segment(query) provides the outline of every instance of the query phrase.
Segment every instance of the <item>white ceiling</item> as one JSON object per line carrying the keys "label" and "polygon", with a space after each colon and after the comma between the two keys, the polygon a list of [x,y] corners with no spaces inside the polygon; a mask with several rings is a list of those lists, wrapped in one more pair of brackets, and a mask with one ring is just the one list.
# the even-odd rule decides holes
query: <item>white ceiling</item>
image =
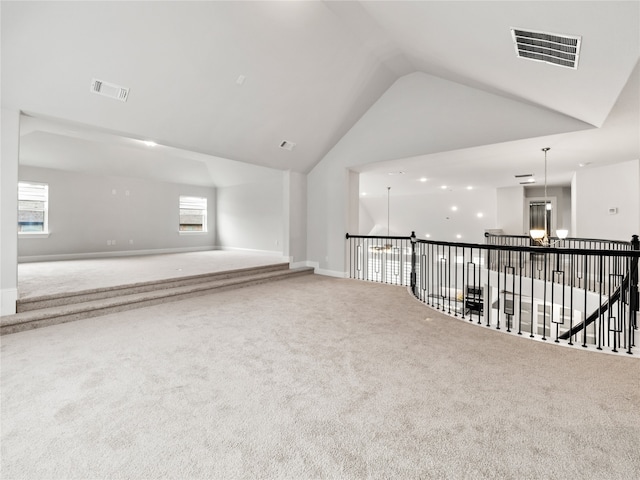
{"label": "white ceiling", "polygon": [[[541,173],[542,147],[550,145],[550,182],[567,183],[579,162],[596,165],[640,158],[640,113],[638,61],[640,57],[640,1],[568,1],[276,2],[1,2],[2,50],[2,106],[29,113],[22,130],[21,161],[26,164],[118,174],[147,175],[200,184],[229,185],[252,173],[257,180],[270,169],[309,172],[398,78],[413,72],[422,72],[553,112],[592,125],[591,129],[468,149],[462,138],[457,148],[406,159],[389,154],[388,160],[363,167],[363,188],[381,188],[389,182],[388,171],[406,171],[392,179],[408,188],[425,188],[416,178],[427,176],[429,185],[453,184],[496,187],[515,184],[514,173]],[[583,36],[579,68],[574,70],[516,58],[509,27]],[[131,88],[126,104],[90,93],[89,87],[93,77]],[[283,139],[297,144],[292,153],[277,147]],[[148,139],[162,145],[151,150],[135,141]],[[443,123],[455,125],[458,119],[441,117]],[[243,85],[235,83],[240,75],[246,76]],[[253,171],[251,165],[269,168]]]}

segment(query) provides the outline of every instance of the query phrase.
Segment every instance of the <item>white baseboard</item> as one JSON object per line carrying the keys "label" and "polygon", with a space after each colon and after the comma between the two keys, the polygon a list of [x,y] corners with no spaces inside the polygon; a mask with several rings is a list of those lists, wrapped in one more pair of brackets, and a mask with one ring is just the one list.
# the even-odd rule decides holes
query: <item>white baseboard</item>
{"label": "white baseboard", "polygon": [[297,262],[293,262],[291,261],[291,257],[289,257],[289,262],[291,270],[292,269],[298,268],[309,267],[317,268],[317,263],[315,262],[303,261]]}
{"label": "white baseboard", "polygon": [[0,292],[0,315],[11,315],[16,313],[16,304],[18,297],[18,292],[17,288],[12,288],[8,289],[2,289]]}
{"label": "white baseboard", "polygon": [[340,278],[348,278],[348,272],[343,272],[324,269],[319,269],[319,262],[309,261],[308,260],[300,262],[290,263],[290,268],[309,267],[314,268],[314,273],[316,274],[333,277]]}
{"label": "white baseboard", "polygon": [[290,257],[284,256],[282,251],[275,251],[255,249],[234,247],[220,246],[216,246],[215,249],[225,251],[236,251],[241,252],[261,254],[268,255],[280,256],[288,262]]}
{"label": "white baseboard", "polygon": [[218,250],[214,247],[179,247],[177,248],[154,249],[99,252],[69,254],[41,255],[27,256],[18,256],[18,263],[24,263],[50,261],[77,260],[84,259],[109,258],[147,255],[177,253],[185,253],[199,251],[205,251]]}
{"label": "white baseboard", "polygon": [[340,278],[348,278],[348,276],[347,272],[343,272],[330,270],[316,268],[315,271],[316,274],[333,277]]}

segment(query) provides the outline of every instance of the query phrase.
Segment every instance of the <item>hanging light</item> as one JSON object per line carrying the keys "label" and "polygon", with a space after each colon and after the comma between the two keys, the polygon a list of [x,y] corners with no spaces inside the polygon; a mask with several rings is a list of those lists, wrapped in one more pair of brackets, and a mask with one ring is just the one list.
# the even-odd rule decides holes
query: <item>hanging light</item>
{"label": "hanging light", "polygon": [[548,235],[549,228],[547,221],[548,216],[547,211],[552,210],[552,204],[548,201],[547,188],[547,153],[550,149],[550,147],[545,147],[541,149],[544,153],[544,201],[545,209],[543,217],[544,217],[544,229],[540,229],[538,228],[529,230],[530,236],[539,246],[551,246],[561,240],[564,240],[568,234],[568,230],[564,229],[555,230],[559,240],[555,242],[550,242]]}

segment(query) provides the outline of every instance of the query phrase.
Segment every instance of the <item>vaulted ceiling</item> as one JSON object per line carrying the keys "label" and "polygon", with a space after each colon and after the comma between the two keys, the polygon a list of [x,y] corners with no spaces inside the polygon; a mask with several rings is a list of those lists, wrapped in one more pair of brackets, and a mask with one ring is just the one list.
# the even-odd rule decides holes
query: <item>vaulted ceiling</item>
{"label": "vaulted ceiling", "polygon": [[[532,161],[539,161],[539,147],[546,141],[561,145],[565,155],[558,164],[563,170],[562,182],[577,164],[633,160],[640,157],[639,114],[640,3],[636,1],[519,1],[325,2],[321,1],[195,2],[1,2],[2,52],[2,107],[18,109],[31,117],[23,124],[21,161],[27,164],[102,171],[106,169],[95,150],[109,148],[115,156],[140,159],[139,170],[168,170],[180,166],[184,182],[223,184],[248,165],[308,173],[399,78],[418,71],[488,94],[497,95],[525,109],[545,109],[550,117],[547,137],[486,145],[453,142],[446,152],[428,152],[407,159],[390,151],[384,161],[361,169],[383,175],[398,161],[419,176],[428,168],[440,168],[445,176],[462,169],[490,181],[503,163],[530,149]],[[582,50],[576,70],[517,58],[511,36],[511,27],[582,36]],[[91,93],[90,84],[95,77],[130,89],[126,103]],[[439,113],[438,121],[449,126],[453,137],[460,110]],[[160,145],[151,153],[139,140],[152,140]],[[283,140],[297,144],[291,152],[278,147]],[[554,136],[554,117],[563,127]],[[512,109],[513,122],[519,122],[519,111]],[[567,121],[575,124],[575,132],[567,132]],[[154,164],[150,157],[161,156],[164,161]],[[127,167],[114,162],[117,173]],[[482,120],[490,125],[492,111]]]}

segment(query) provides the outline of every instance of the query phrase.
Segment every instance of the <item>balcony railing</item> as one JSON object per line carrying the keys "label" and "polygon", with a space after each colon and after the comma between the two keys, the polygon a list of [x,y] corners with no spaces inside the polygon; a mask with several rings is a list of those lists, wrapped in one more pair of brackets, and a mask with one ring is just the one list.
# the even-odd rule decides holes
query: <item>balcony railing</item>
{"label": "balcony railing", "polygon": [[495,329],[542,340],[610,351],[632,353],[637,328],[638,296],[638,262],[640,246],[636,235],[630,243],[577,239],[551,247],[534,247],[513,241],[514,236],[490,236],[487,244],[469,244],[421,240],[414,237],[373,237],[347,234],[350,278],[408,286],[416,297],[426,304],[450,315]]}

